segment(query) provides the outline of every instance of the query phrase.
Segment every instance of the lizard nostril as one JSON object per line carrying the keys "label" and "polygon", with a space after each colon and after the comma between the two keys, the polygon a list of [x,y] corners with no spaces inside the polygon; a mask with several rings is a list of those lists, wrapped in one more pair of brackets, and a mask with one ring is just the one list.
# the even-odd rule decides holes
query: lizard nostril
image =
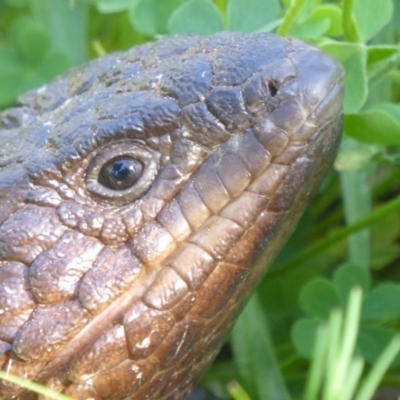
{"label": "lizard nostril", "polygon": [[270,94],[273,98],[276,95],[279,89],[276,82],[274,81],[268,81],[268,88],[270,92]]}

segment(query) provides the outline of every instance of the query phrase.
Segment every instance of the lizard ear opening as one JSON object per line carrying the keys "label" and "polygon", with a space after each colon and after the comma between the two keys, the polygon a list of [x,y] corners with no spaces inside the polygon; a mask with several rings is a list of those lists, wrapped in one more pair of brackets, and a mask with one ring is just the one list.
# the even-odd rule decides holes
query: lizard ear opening
{"label": "lizard ear opening", "polygon": [[122,200],[122,202],[130,202],[136,200],[148,190],[155,178],[158,172],[160,155],[153,150],[148,148],[145,144],[134,141],[123,141],[104,148],[93,158],[89,164],[86,174],[86,188],[88,193],[107,200]]}

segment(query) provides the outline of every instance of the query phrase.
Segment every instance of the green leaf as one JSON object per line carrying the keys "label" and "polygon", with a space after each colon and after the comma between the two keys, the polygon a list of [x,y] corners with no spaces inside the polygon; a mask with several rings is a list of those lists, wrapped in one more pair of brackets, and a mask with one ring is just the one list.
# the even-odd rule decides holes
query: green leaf
{"label": "green leaf", "polygon": [[[5,2],[8,6],[20,8],[28,6],[28,4],[29,0],[4,0],[4,4]],[[1,5],[1,1],[0,3]]]}
{"label": "green leaf", "polygon": [[11,39],[22,62],[28,66],[32,66],[34,67],[38,65],[44,57],[50,46],[50,40],[47,34],[41,25],[33,19],[29,17],[22,17],[17,19],[11,28]]}
{"label": "green leaf", "polygon": [[56,76],[66,71],[70,66],[70,61],[66,54],[60,51],[51,51],[43,60],[40,66],[40,70],[44,77],[46,81],[53,79]]}
{"label": "green leaf", "polygon": [[[340,178],[342,193],[342,200],[344,208],[345,219],[347,225],[351,225],[368,217],[371,213],[371,189],[369,183],[374,169],[374,165],[368,162],[356,169],[349,170],[342,170],[340,174]],[[370,270],[370,238],[369,229],[364,229],[352,235],[347,239],[348,251],[348,261],[353,263],[366,270]],[[365,149],[365,145],[356,141],[350,137],[345,137],[341,144],[341,151],[348,152],[354,151],[362,153]]]}
{"label": "green leaf", "polygon": [[87,60],[88,44],[87,32],[88,30],[88,5],[81,2],[73,2],[62,0],[31,0],[32,9],[37,20],[40,21],[51,39],[52,48],[56,49],[66,54],[70,60],[70,66],[74,66],[82,64]]}
{"label": "green leaf", "polygon": [[327,35],[335,37],[343,35],[342,24],[342,13],[341,8],[336,5],[332,4],[321,4],[314,9],[310,15],[309,20],[321,20],[325,19],[329,20],[329,27],[326,32]]}
{"label": "green leaf", "polygon": [[23,87],[21,91],[21,77],[23,73],[19,67],[12,72],[6,73],[0,71],[0,88],[1,86],[0,95],[0,107],[11,106],[15,101],[16,97],[20,94],[23,89]]}
{"label": "green leaf", "polygon": [[224,25],[221,13],[211,0],[189,0],[174,12],[170,19],[169,28],[169,32],[173,34],[183,34],[187,33],[206,34],[210,34],[215,33],[224,29]]}
{"label": "green leaf", "polygon": [[69,60],[65,54],[61,52],[52,50],[49,45],[49,40],[48,36],[40,24],[28,17],[18,18],[18,20],[12,27],[11,37],[15,45],[15,49],[10,49],[0,44],[0,107],[9,106],[14,103],[18,95],[29,89],[40,86],[64,71],[70,66]]}
{"label": "green leaf", "polygon": [[366,269],[356,265],[350,264],[345,264],[338,268],[335,273],[333,279],[338,294],[343,308],[346,304],[350,291],[353,287],[357,286],[362,287],[363,293],[367,293],[369,289],[370,285],[370,275]]}
{"label": "green leaf", "polygon": [[226,387],[233,400],[252,400],[250,397],[240,384],[236,381],[232,381],[227,383]]}
{"label": "green leaf", "polygon": [[304,318],[296,321],[292,328],[291,333],[292,342],[297,352],[302,356],[309,359],[313,355],[313,350],[318,328],[321,323],[321,319],[309,318]]}
{"label": "green leaf", "polygon": [[343,63],[345,70],[345,77],[344,82],[345,90],[344,109],[345,113],[356,112],[363,106],[366,100],[368,92],[366,69],[366,54],[365,49],[361,48],[355,54]]}
{"label": "green leaf", "polygon": [[400,50],[399,46],[383,45],[377,46],[367,46],[368,55],[367,68],[368,78],[370,82],[374,82],[378,80],[383,78],[388,72],[395,68],[399,60],[400,56]]}
{"label": "green leaf", "polygon": [[20,61],[16,55],[15,52],[12,51],[4,45],[0,43],[0,75],[3,73],[7,73],[14,72],[16,68],[20,68],[19,61]]}
{"label": "green leaf", "polygon": [[[312,13],[316,6],[316,4],[320,2],[319,0],[303,0],[299,1],[297,0],[296,3],[301,3],[298,12],[296,19],[301,22],[305,21],[310,15]],[[290,0],[285,3],[286,8],[293,7],[295,2],[292,0]]]}
{"label": "green leaf", "polygon": [[129,19],[133,27],[139,32],[145,35],[154,36],[160,35],[168,33],[168,26],[169,20],[173,12],[180,6],[184,4],[184,0],[165,0],[161,1],[157,0],[139,0],[137,6],[129,9]]}
{"label": "green leaf", "polygon": [[290,34],[296,37],[299,37],[307,39],[315,39],[320,38],[324,33],[332,36],[339,36],[342,34],[341,23],[341,9],[337,6],[329,4],[319,5],[315,6],[314,2],[306,1],[302,7],[298,17],[290,30]]}
{"label": "green leaf", "polygon": [[308,39],[317,38],[321,36],[326,33],[330,26],[330,20],[327,18],[313,18],[311,17],[301,23],[297,23],[293,25],[290,31],[290,34],[296,37],[300,37],[304,39]]}
{"label": "green leaf", "polygon": [[335,307],[339,305],[339,299],[332,283],[325,279],[317,278],[303,286],[300,293],[299,300],[299,304],[303,311],[311,315],[324,318],[329,316],[330,311]]}
{"label": "green leaf", "polygon": [[234,355],[234,363],[239,375],[243,382],[245,388],[253,399],[276,399],[289,400],[290,398],[279,370],[274,351],[267,324],[262,307],[256,295],[253,295],[246,307],[240,316],[233,330],[231,337],[231,342]]}
{"label": "green leaf", "polygon": [[238,31],[246,33],[259,30],[277,20],[280,14],[280,3],[276,0],[252,0],[250,8],[248,0],[230,0],[228,4],[227,10],[228,26],[230,31]]}
{"label": "green leaf", "polygon": [[[335,168],[339,171],[356,171],[363,168],[367,165],[371,163],[377,151],[375,148],[370,145],[363,143],[359,142],[357,148],[345,149],[341,148],[339,153],[335,162]],[[346,127],[345,130],[346,133]]]}
{"label": "green leaf", "polygon": [[322,49],[340,60],[345,68],[345,77],[344,81],[345,91],[344,107],[345,113],[354,113],[358,111],[366,101],[368,90],[368,83],[366,65],[367,67],[367,50],[363,45],[355,43],[338,42],[329,40],[320,43]]}
{"label": "green leaf", "polygon": [[400,296],[400,285],[392,283],[385,283],[372,290],[365,298],[363,302],[363,306],[361,316],[362,320],[374,320],[385,321],[400,317],[400,304],[399,300]]}
{"label": "green leaf", "polygon": [[136,6],[139,0],[100,0],[96,1],[96,6],[99,12],[104,13],[113,13],[125,11],[131,8]]}
{"label": "green leaf", "polygon": [[383,103],[378,103],[374,105],[374,109],[385,111],[389,113],[396,121],[399,126],[400,124],[400,106],[397,105],[393,103],[385,102]]}
{"label": "green leaf", "polygon": [[353,13],[358,33],[363,42],[366,42],[378,33],[389,21],[393,13],[393,0],[354,0],[354,6]]}
{"label": "green leaf", "polygon": [[21,78],[24,74],[24,71],[16,54],[5,46],[0,43],[0,89],[0,107],[2,108],[8,106],[10,106],[14,103],[17,96],[20,92],[21,86]]}
{"label": "green leaf", "polygon": [[349,135],[362,142],[384,145],[396,145],[400,144],[400,108],[393,104],[387,103],[385,104],[375,105],[374,108],[358,114],[350,114],[345,116],[345,132]]}
{"label": "green leaf", "polygon": [[[385,328],[376,327],[368,326],[362,326],[361,325],[357,342],[357,347],[363,356],[370,365],[374,364],[382,353],[385,348],[393,337],[397,332],[393,330]],[[392,366],[400,366],[400,356],[397,356]]]}
{"label": "green leaf", "polygon": [[396,258],[400,256],[400,244],[397,243],[397,238],[400,237],[400,213],[394,213],[383,218],[377,223],[373,225],[371,234],[372,252],[372,258],[371,262],[373,267],[375,270],[384,268],[388,266],[396,260]]}

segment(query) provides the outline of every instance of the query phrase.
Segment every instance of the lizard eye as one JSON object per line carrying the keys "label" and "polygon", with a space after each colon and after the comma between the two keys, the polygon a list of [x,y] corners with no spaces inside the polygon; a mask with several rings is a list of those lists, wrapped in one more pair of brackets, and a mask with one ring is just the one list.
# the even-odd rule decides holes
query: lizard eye
{"label": "lizard eye", "polygon": [[90,161],[86,175],[86,188],[91,193],[106,199],[114,200],[119,199],[126,203],[135,200],[147,191],[150,187],[158,171],[159,167],[160,154],[140,143],[134,142],[122,142],[111,145],[105,148]]}
{"label": "lizard eye", "polygon": [[141,161],[128,157],[119,157],[109,161],[101,168],[98,180],[99,183],[108,188],[114,190],[124,190],[133,186],[139,180],[144,168],[143,164]]}

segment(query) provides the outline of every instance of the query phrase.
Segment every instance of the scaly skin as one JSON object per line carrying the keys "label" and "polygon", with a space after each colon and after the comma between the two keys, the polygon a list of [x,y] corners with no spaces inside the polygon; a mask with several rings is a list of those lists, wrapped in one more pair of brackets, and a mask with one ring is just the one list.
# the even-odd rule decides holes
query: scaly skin
{"label": "scaly skin", "polygon": [[[208,37],[174,37],[96,60],[35,91],[22,95],[19,107],[0,113],[0,362],[3,370],[41,383],[79,399],[184,399],[215,357],[246,300],[295,225],[311,192],[316,188],[334,158],[341,133],[342,69],[335,61],[312,46],[269,34],[248,35],[224,33]],[[120,157],[139,160],[138,180],[122,189],[104,183],[102,166]],[[36,396],[4,381],[0,386],[0,399],[32,399]]]}

